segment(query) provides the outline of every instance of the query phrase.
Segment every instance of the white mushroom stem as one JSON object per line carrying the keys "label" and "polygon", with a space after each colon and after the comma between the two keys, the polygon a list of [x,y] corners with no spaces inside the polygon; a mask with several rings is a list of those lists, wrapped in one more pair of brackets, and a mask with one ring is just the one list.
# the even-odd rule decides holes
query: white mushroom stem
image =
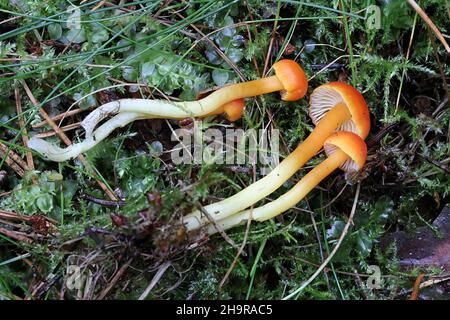
{"label": "white mushroom stem", "polygon": [[88,137],[82,142],[71,145],[65,148],[61,148],[54,144],[39,138],[32,137],[28,143],[28,147],[38,152],[48,159],[53,161],[60,162],[68,160],[76,157],[80,154],[90,149],[106,138],[110,133],[116,129],[124,126],[136,120],[145,118],[145,115],[138,113],[133,113],[130,112],[126,113],[122,113],[115,116],[103,124],[98,128]]}
{"label": "white mushroom stem", "polygon": [[[349,156],[341,150],[336,150],[335,152],[313,169],[306,175],[292,188],[287,192],[275,200],[255,209],[242,211],[236,214],[227,217],[221,220],[214,222],[221,230],[226,230],[243,223],[250,219],[261,222],[272,218],[284,212],[293,207],[299,202],[316,186],[325,178],[349,159]],[[207,230],[210,235],[218,232],[217,227],[210,223]]]}
{"label": "white mushroom stem", "polygon": [[224,105],[234,100],[255,96],[276,91],[280,91],[284,90],[283,85],[276,76],[273,76],[251,81],[229,85],[224,87],[197,101],[187,101],[175,102],[160,100],[136,99],[123,99],[105,104],[99,107],[88,115],[82,123],[82,125],[86,131],[86,137],[90,136],[96,126],[100,121],[113,114],[131,112],[146,115],[146,118],[164,118],[181,119],[189,117],[201,117],[209,114]]}

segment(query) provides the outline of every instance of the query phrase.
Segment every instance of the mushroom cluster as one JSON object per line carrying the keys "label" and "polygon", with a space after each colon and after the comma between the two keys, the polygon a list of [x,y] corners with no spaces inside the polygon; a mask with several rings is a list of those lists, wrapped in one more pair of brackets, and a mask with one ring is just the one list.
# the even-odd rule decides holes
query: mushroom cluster
{"label": "mushroom cluster", "polygon": [[[183,218],[183,223],[188,231],[194,231],[205,227],[209,235],[236,226],[248,220],[264,221],[284,212],[298,203],[321,181],[338,168],[348,171],[359,171],[364,165],[367,153],[365,141],[370,129],[370,119],[368,107],[362,95],[353,86],[340,82],[332,82],[318,87],[311,93],[309,113],[312,121],[316,126],[309,136],[277,166],[267,175],[229,198],[205,206],[200,210],[195,210]],[[213,115],[226,114],[230,121],[235,121],[242,117],[245,106],[244,98],[280,91],[282,100],[295,101],[305,96],[308,86],[306,75],[301,67],[293,60],[281,60],[273,65],[275,75],[257,80],[224,86],[198,101],[180,102],[171,102],[159,100],[133,99],[124,99],[104,104],[89,114],[82,123],[86,136],[84,141],[70,146],[64,149],[37,138],[30,139],[29,147],[39,152],[47,159],[60,162],[73,158],[88,150],[104,139],[114,130],[138,119],[159,118],[182,119],[189,117],[202,117]],[[305,163],[316,155],[323,148],[328,157],[307,174],[290,190],[277,199],[253,210],[249,208],[275,191],[298,171]],[[111,118],[99,126],[99,122],[111,116]]]}
{"label": "mushroom cluster", "polygon": [[[202,99],[195,101],[173,102],[169,101],[141,99],[123,99],[107,103],[99,107],[89,114],[81,123],[86,135],[84,141],[70,146],[64,149],[38,138],[31,138],[27,146],[43,155],[46,159],[58,162],[69,160],[90,149],[104,139],[117,128],[122,127],[136,120],[157,118],[180,119],[191,117],[204,117],[210,115],[226,113],[230,121],[235,121],[242,116],[245,104],[243,99],[273,92],[280,91],[282,100],[293,101],[302,98],[306,93],[308,85],[305,73],[299,64],[291,60],[280,60],[272,66],[276,75],[246,82],[228,85],[217,90]],[[113,117],[95,129],[101,121],[113,115]]]}
{"label": "mushroom cluster", "polygon": [[341,131],[333,134],[324,141],[324,149],[328,158],[322,162],[307,174],[293,187],[287,192],[275,200],[258,208],[242,211],[217,221],[217,223],[208,225],[208,233],[213,234],[220,230],[226,230],[242,223],[250,219],[257,221],[264,221],[272,218],[295,206],[299,202],[317,185],[330,174],[339,167],[343,170],[349,172],[361,170],[364,165],[366,160],[367,150],[364,140],[353,132]]}
{"label": "mushroom cluster", "polygon": [[[332,82],[318,87],[311,93],[309,114],[316,127],[306,139],[276,167],[267,175],[236,194],[226,199],[203,207],[202,211],[197,210],[187,215],[183,222],[188,230],[196,230],[209,224],[211,219],[221,224],[221,220],[228,221],[238,221],[249,212],[241,213],[241,211],[250,207],[276,190],[318,152],[336,131],[352,133],[351,135],[346,134],[341,136],[347,141],[360,140],[352,145],[363,144],[370,130],[370,120],[368,107],[362,95],[353,86],[340,82]],[[345,165],[344,170],[354,170],[360,167],[350,165]],[[283,198],[278,203],[268,206],[271,208],[287,200]],[[203,211],[208,212],[208,216],[203,215]],[[299,185],[304,191],[303,183]],[[239,213],[239,217],[231,217]],[[292,205],[300,201],[302,197]],[[336,168],[335,166],[328,174]],[[263,207],[255,210],[262,210]],[[230,224],[224,221],[225,225]],[[318,172],[313,170],[314,174]],[[341,149],[340,145],[336,145]]]}

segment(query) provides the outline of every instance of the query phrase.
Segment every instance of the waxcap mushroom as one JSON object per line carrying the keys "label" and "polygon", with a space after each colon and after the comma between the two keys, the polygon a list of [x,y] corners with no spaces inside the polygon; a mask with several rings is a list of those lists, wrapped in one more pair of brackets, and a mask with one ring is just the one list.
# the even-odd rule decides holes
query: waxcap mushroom
{"label": "waxcap mushroom", "polygon": [[226,113],[228,120],[232,122],[236,121],[241,118],[245,109],[245,103],[244,99],[237,99],[227,103],[224,107],[224,112]]}
{"label": "waxcap mushroom", "polygon": [[213,224],[206,224],[208,234],[213,234],[218,231],[217,226],[222,230],[226,230],[249,220],[264,221],[271,219],[297,205],[312,190],[325,178],[338,168],[348,171],[360,170],[364,165],[367,154],[367,149],[364,140],[356,134],[351,132],[337,132],[330,135],[325,141],[326,158],[309,172],[288,191],[276,199],[262,206],[242,211],[232,215],[229,215],[217,221]]}
{"label": "waxcap mushroom", "polygon": [[227,103],[216,110],[207,115],[207,116],[211,115],[226,114],[227,119],[232,122],[239,120],[242,116],[244,112],[245,108],[245,100],[243,99],[237,99]]}
{"label": "waxcap mushroom", "polygon": [[[249,207],[276,190],[323,147],[324,142],[335,132],[346,128],[365,139],[370,129],[370,120],[368,108],[363,98],[355,88],[342,83],[320,86],[312,102],[316,105],[322,105],[326,107],[318,108],[318,112],[313,112],[312,118],[316,126],[307,138],[267,175],[243,189],[234,195],[215,203],[202,207],[216,221],[237,213]],[[205,217],[200,210],[195,210],[185,217],[184,222],[188,229],[192,230],[208,223],[209,217]],[[343,158],[346,153],[338,152]],[[325,102],[319,100],[325,95]]]}
{"label": "waxcap mushroom", "polygon": [[314,124],[317,124],[328,111],[339,104],[344,104],[348,109],[351,115],[351,118],[340,126],[336,131],[350,131],[355,133],[364,139],[368,135],[370,128],[370,118],[368,108],[364,98],[359,91],[350,85],[342,82],[332,82],[330,83],[321,85],[314,90],[310,97],[310,105],[309,114]]}
{"label": "waxcap mushroom", "polygon": [[284,59],[277,62],[272,66],[275,71],[275,75],[283,85],[284,89],[281,92],[281,96],[282,100],[287,101],[294,101],[299,99],[305,96],[308,87],[308,83],[306,75],[304,71],[299,64],[292,60]]}
{"label": "waxcap mushroom", "polygon": [[330,156],[339,149],[348,155],[349,159],[339,166],[343,171],[357,171],[361,170],[365,163],[367,155],[367,148],[366,144],[362,138],[352,132],[345,131],[341,131],[335,133],[325,140],[324,145],[324,150],[328,157]]}

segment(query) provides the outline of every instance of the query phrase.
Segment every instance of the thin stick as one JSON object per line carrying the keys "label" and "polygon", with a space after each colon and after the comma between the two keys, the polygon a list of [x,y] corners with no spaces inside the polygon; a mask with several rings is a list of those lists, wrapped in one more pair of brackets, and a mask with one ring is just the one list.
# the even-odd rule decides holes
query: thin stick
{"label": "thin stick", "polygon": [[29,142],[27,131],[25,127],[25,122],[22,115],[23,113],[22,106],[19,89],[16,85],[15,90],[16,109],[17,111],[18,121],[20,128],[22,132],[22,140],[25,148],[27,148],[26,155],[28,170],[35,170],[35,168],[32,153],[27,147],[28,145],[28,140]]}
{"label": "thin stick", "polygon": [[33,240],[20,233],[16,232],[0,227],[0,234],[2,234],[12,239],[23,242],[28,243],[32,243],[33,241]]}
{"label": "thin stick", "polygon": [[10,156],[12,154],[12,150],[11,149],[8,154],[8,148],[9,147],[7,147],[0,142],[0,156],[5,158],[5,163],[14,171],[21,177],[23,177],[25,173],[23,167],[22,167],[13,160]]}
{"label": "thin stick", "polygon": [[[67,117],[69,117],[82,112],[90,110],[88,109],[83,109],[79,108],[81,109],[70,110],[72,111],[67,111],[52,117],[51,118],[53,121],[62,120]],[[47,121],[45,120],[31,126],[34,128],[39,128],[44,126],[47,125]]]}
{"label": "thin stick", "polygon": [[239,258],[242,254],[245,247],[246,246],[249,232],[252,219],[251,215],[250,217],[247,221],[246,228],[244,235],[244,238],[234,258],[232,263],[228,269],[225,275],[221,281],[219,285],[219,289],[220,291],[227,280],[228,280],[229,276],[234,268]]}
{"label": "thin stick", "polygon": [[[66,126],[61,127],[61,130],[64,132],[72,130],[81,126],[81,122],[77,122]],[[34,137],[39,138],[45,138],[53,136],[57,134],[55,131],[46,131],[48,132],[43,132],[35,135]]]}
{"label": "thin stick", "polygon": [[323,270],[332,259],[340,247],[347,233],[349,228],[353,221],[353,218],[355,214],[360,192],[360,183],[358,183],[353,204],[352,208],[351,213],[345,226],[336,244],[333,249],[325,260],[316,271],[309,279],[302,283],[300,287],[282,299],[285,300],[290,299],[299,293],[311,283]]}
{"label": "thin stick", "polygon": [[28,170],[28,167],[25,161],[18,155],[12,150],[8,150],[9,148],[7,146],[0,142],[0,151],[1,151],[5,154],[6,154],[22,168],[25,170]]}
{"label": "thin stick", "polygon": [[446,41],[442,34],[436,26],[428,16],[417,3],[416,1],[412,0],[407,0],[408,2],[413,8],[422,18],[432,30],[435,34],[436,36],[441,42],[444,46],[447,52],[450,53],[450,47]]}
{"label": "thin stick", "polygon": [[[249,233],[252,220],[253,220],[253,206],[251,206],[250,211],[249,219],[247,220],[246,227],[243,240],[232,262],[225,275],[221,281],[219,285],[219,289],[220,291],[227,280],[228,280],[229,276],[234,268],[240,256],[242,255],[246,256],[243,251],[247,243]],[[253,181],[257,180],[256,179],[256,168],[253,162]]]}
{"label": "thin stick", "polygon": [[112,279],[108,285],[100,294],[97,298],[97,300],[101,300],[105,298],[106,296],[115,285],[125,272],[128,268],[133,260],[133,258],[131,258],[119,269]]}
{"label": "thin stick", "polygon": [[238,249],[238,247],[236,243],[232,240],[218,224],[212,216],[199,204],[199,206],[198,207],[202,214],[204,214],[207,218],[212,225],[213,223],[213,225],[218,232],[224,239],[224,240],[236,249]]}
{"label": "thin stick", "polygon": [[171,262],[169,261],[165,261],[160,267],[154,276],[148,287],[145,290],[138,299],[139,300],[145,300],[148,295],[149,295],[151,291],[154,287],[159,281],[164,274],[168,267],[171,266]]}
{"label": "thin stick", "polygon": [[[42,108],[39,108],[39,112],[56,133],[67,146],[69,146],[72,144],[71,141],[65,134]],[[99,178],[96,172],[92,169],[92,175],[95,177],[98,184],[111,200],[116,201],[117,199],[116,197],[108,188]],[[35,98],[25,81],[22,81],[23,86],[30,100],[34,106],[39,107],[39,103]],[[86,167],[90,167],[85,157],[81,153],[78,158],[82,164]]]}
{"label": "thin stick", "polygon": [[420,286],[421,283],[425,275],[426,274],[422,273],[416,278],[414,285],[411,295],[409,299],[410,300],[417,300],[419,294]]}
{"label": "thin stick", "polygon": [[412,45],[415,32],[417,17],[417,15],[415,15],[413,25],[410,36],[409,43],[406,55],[404,62],[403,68],[400,85],[397,97],[395,109],[395,113],[397,113],[400,101],[402,90],[403,84],[403,80],[406,74],[406,65],[404,65],[408,62],[410,55]]}

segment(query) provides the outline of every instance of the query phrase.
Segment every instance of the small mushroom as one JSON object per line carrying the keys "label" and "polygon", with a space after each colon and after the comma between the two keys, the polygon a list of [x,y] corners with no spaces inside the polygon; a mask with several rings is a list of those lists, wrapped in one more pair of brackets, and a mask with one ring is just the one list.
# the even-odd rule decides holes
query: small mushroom
{"label": "small mushroom", "polygon": [[[267,175],[236,194],[224,200],[203,207],[214,220],[219,220],[243,210],[249,207],[270,194],[278,188],[322,148],[324,142],[334,131],[350,131],[365,139],[370,129],[370,119],[368,107],[362,95],[353,86],[340,82],[334,82],[320,86],[313,91],[310,100],[310,108],[309,112],[313,122],[316,126],[306,140],[301,144]],[[196,210],[185,217],[184,222],[189,231],[197,229],[208,223],[208,218],[204,217],[200,211]]]}
{"label": "small mushroom", "polygon": [[[324,143],[324,149],[328,157],[308,173],[292,188],[287,192],[275,200],[252,210],[246,210],[215,222],[221,229],[226,230],[242,223],[250,219],[257,221],[264,221],[272,218],[284,212],[293,207],[299,202],[315,187],[324,179],[335,170],[339,168],[347,172],[358,171],[362,169],[365,163],[367,154],[367,148],[363,139],[354,133],[344,131],[340,131],[330,136]],[[213,234],[217,232],[217,227],[212,224],[208,226],[208,233]]]}
{"label": "small mushroom", "polygon": [[244,99],[237,99],[230,102],[210,113],[207,115],[215,115],[226,114],[227,119],[232,122],[239,120],[242,116],[245,108],[245,103]]}

